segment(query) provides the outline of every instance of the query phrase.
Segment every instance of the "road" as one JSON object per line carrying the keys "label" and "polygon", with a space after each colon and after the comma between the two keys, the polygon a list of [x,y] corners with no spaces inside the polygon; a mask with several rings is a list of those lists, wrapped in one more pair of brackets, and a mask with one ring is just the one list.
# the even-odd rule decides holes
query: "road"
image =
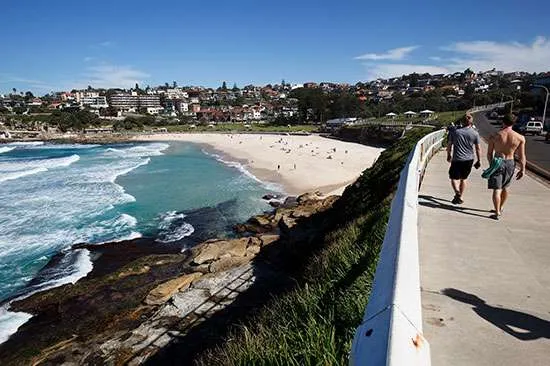
{"label": "road", "polygon": [[[534,165],[544,170],[550,174],[550,142],[546,142],[544,136],[530,136],[526,136],[526,150],[528,161]],[[483,112],[474,113],[474,123],[478,130],[481,136],[485,138],[499,130],[501,125],[500,121],[494,120],[488,120]]]}

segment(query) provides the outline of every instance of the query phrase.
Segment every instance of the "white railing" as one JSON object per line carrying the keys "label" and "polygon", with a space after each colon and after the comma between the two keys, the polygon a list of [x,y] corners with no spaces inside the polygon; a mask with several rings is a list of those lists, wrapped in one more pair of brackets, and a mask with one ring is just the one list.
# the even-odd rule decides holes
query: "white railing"
{"label": "white railing", "polygon": [[[382,247],[373,287],[362,324],[357,328],[350,356],[350,365],[356,366],[371,365],[380,365],[397,366],[406,365],[429,366],[431,362],[429,344],[423,335],[422,328],[419,260],[418,249],[418,192],[428,162],[441,146],[445,136],[445,130],[439,130],[424,137],[417,143],[401,173],[399,184],[392,204],[389,222]],[[476,112],[505,106],[505,102],[471,108],[468,112]]]}
{"label": "white railing", "polygon": [[445,137],[445,130],[439,130],[426,136],[419,141],[411,153],[401,174],[395,197],[392,203],[389,221],[376,271],[374,283],[362,324],[358,328],[353,341],[349,364],[355,366],[372,365],[389,365],[393,366],[410,365],[431,365],[429,345],[422,333],[422,325],[417,223],[418,190],[428,161],[440,148]]}
{"label": "white railing", "polygon": [[492,109],[495,108],[500,108],[505,107],[506,104],[510,102],[504,102],[502,103],[496,103],[494,104],[477,106],[470,109],[469,112],[474,112]]}

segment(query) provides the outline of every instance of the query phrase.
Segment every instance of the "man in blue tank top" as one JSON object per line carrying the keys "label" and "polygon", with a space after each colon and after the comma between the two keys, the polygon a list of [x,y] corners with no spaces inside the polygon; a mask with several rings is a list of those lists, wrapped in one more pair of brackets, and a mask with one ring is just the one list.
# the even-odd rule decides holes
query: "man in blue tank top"
{"label": "man in blue tank top", "polygon": [[[447,161],[451,163],[449,171],[449,176],[455,195],[452,201],[453,204],[462,204],[464,192],[466,188],[466,182],[473,166],[477,169],[481,166],[480,161],[481,150],[480,145],[480,138],[478,133],[473,127],[473,116],[468,112],[462,122],[462,127],[449,131],[449,136],[447,148]],[[474,158],[476,158],[476,163],[474,164]]]}

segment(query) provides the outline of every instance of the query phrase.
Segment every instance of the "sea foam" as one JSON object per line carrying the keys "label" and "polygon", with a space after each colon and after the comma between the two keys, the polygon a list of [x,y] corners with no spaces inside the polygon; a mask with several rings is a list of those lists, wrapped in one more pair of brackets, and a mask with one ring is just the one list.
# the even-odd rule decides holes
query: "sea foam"
{"label": "sea foam", "polygon": [[0,182],[17,179],[26,176],[48,171],[48,170],[58,168],[67,167],[81,159],[80,156],[76,154],[66,157],[46,159],[30,159],[22,160],[18,159],[11,162],[0,162]]}
{"label": "sea foam", "polygon": [[3,146],[5,147],[0,147],[0,154],[9,152],[15,149],[15,147],[7,147]]}
{"label": "sea foam", "polygon": [[13,142],[8,144],[8,145],[13,146],[33,146],[44,145],[44,142],[42,141],[22,141],[20,142]]}
{"label": "sea foam", "polygon": [[202,152],[207,155],[214,158],[221,163],[232,168],[235,168],[245,176],[259,183],[268,189],[274,191],[279,192],[283,192],[284,190],[282,186],[276,183],[263,181],[258,178],[253,174],[242,164],[238,162],[229,160],[225,160],[222,156],[214,153],[209,152],[203,148]]}
{"label": "sea foam", "polygon": [[11,302],[24,299],[36,293],[64,285],[70,283],[74,284],[80,279],[86,276],[94,268],[90,256],[90,252],[86,249],[78,249],[69,254],[68,253],[61,259],[60,264],[61,268],[56,268],[56,274],[52,271],[53,278],[44,281],[32,287],[32,289],[21,296],[14,299],[0,308],[0,344],[8,340],[10,336],[16,332],[18,328],[32,318],[32,315],[22,312],[12,312],[8,310]]}
{"label": "sea foam", "polygon": [[11,312],[7,310],[8,305],[4,305],[4,306],[0,308],[0,344],[8,340],[10,336],[16,332],[22,325],[32,318],[32,315],[27,313],[21,312]]}
{"label": "sea foam", "polygon": [[182,213],[178,213],[175,211],[170,211],[161,216],[161,220],[158,227],[159,231],[158,235],[157,242],[166,243],[178,241],[193,234],[195,230],[192,225],[184,221],[186,215]]}

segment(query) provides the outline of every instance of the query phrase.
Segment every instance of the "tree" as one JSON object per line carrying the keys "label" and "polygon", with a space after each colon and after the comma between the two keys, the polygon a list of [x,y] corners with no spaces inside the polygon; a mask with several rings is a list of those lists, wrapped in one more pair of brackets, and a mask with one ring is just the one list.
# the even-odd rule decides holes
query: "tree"
{"label": "tree", "polygon": [[139,85],[136,81],[135,88],[135,90],[138,91],[140,90]]}
{"label": "tree", "polygon": [[419,75],[417,73],[413,73],[409,75],[410,85],[412,87],[417,87],[418,85]]}
{"label": "tree", "polygon": [[88,85],[87,88],[88,91],[91,91],[93,89],[91,85]]}
{"label": "tree", "polygon": [[177,82],[175,81],[173,81],[173,87],[174,89],[177,88]]}
{"label": "tree", "polygon": [[168,89],[169,87],[169,85],[167,81],[164,86],[165,86],[165,89]]}
{"label": "tree", "polygon": [[221,88],[222,91],[227,91],[227,86],[225,81],[223,81]]}
{"label": "tree", "polygon": [[31,91],[27,91],[25,94],[25,98],[27,101],[33,99],[34,97],[33,93]]}
{"label": "tree", "polygon": [[298,107],[301,119],[305,121],[317,121],[324,122],[327,118],[327,107],[329,100],[320,88],[299,88],[301,89],[296,89],[292,92],[291,97],[298,99]]}
{"label": "tree", "polygon": [[329,116],[333,118],[359,117],[362,112],[362,104],[358,98],[352,94],[348,93],[342,93],[336,97],[328,107],[329,111]]}
{"label": "tree", "polygon": [[16,94],[17,93],[17,89],[16,88],[12,88],[13,94]]}
{"label": "tree", "polygon": [[239,90],[239,89],[236,83],[234,83],[232,90],[234,92],[240,91]]}

